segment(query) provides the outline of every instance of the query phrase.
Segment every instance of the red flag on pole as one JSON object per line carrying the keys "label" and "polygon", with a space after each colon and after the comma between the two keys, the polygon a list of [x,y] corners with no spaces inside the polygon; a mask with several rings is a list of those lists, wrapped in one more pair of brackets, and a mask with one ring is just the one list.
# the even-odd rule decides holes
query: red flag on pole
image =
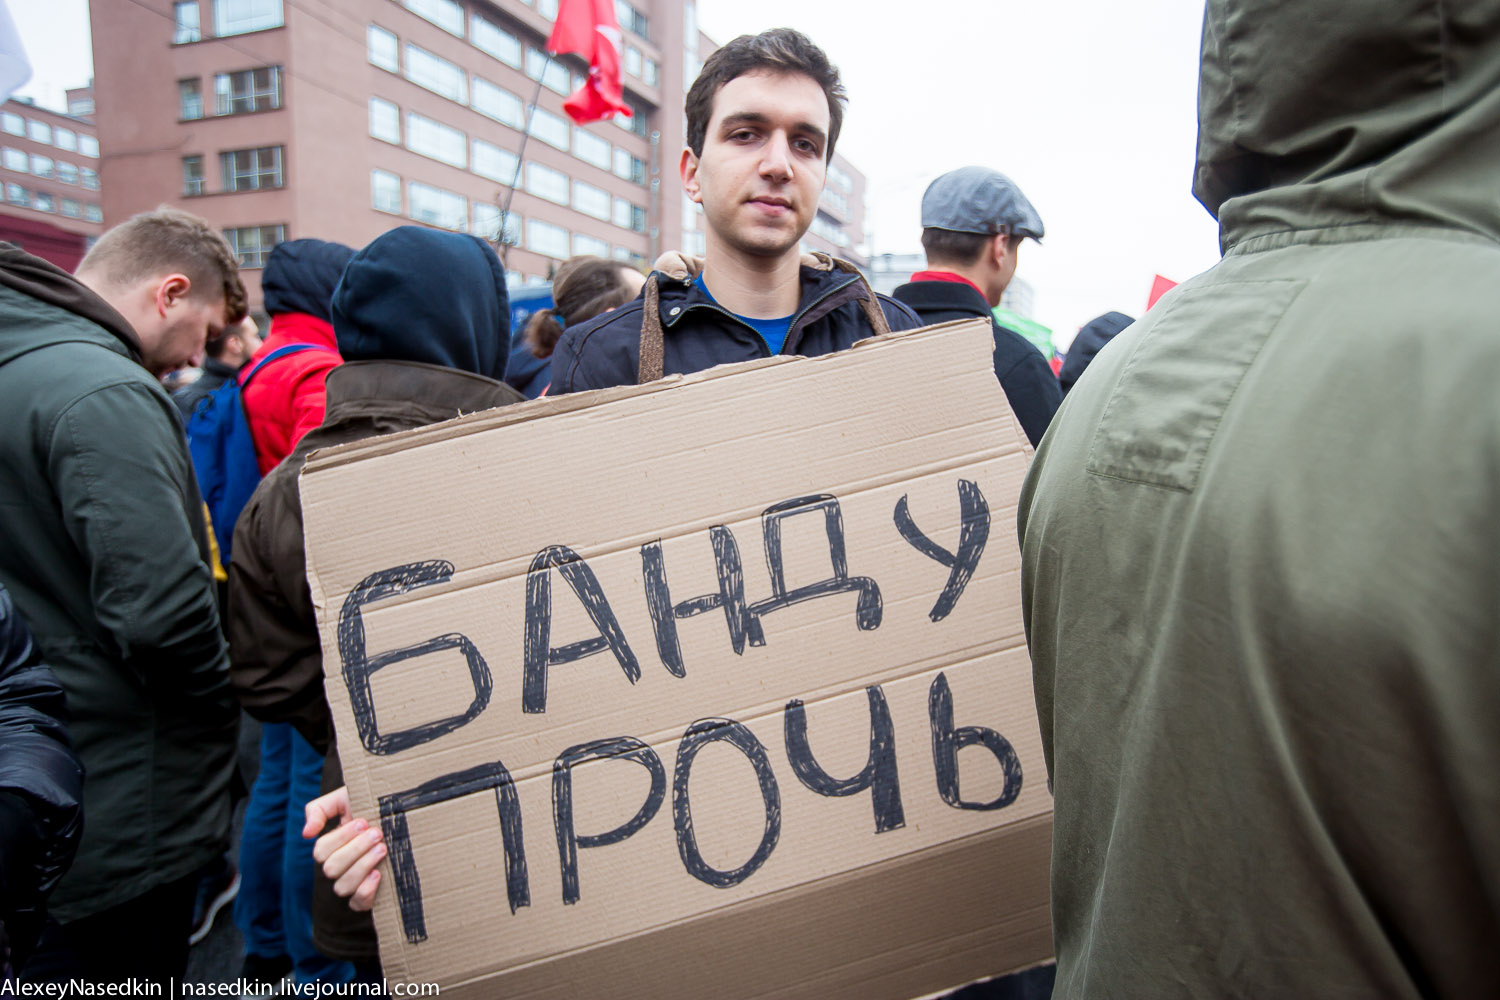
{"label": "red flag on pole", "polygon": [[589,75],[584,85],[564,102],[564,108],[571,118],[579,124],[600,120],[615,112],[631,117],[631,109],[624,99],[621,72],[622,37],[612,0],[560,0],[556,20],[547,47],[551,54],[576,53],[589,60]]}

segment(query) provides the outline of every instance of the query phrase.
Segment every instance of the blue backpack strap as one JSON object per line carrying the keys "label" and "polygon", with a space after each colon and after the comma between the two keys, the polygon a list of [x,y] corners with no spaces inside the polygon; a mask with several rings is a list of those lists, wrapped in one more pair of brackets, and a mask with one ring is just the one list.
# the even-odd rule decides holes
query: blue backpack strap
{"label": "blue backpack strap", "polygon": [[253,366],[238,383],[242,390],[248,386],[250,382],[261,369],[271,362],[287,355],[301,351],[317,349],[327,351],[328,349],[319,345],[304,344],[290,344],[284,345],[272,351]]}

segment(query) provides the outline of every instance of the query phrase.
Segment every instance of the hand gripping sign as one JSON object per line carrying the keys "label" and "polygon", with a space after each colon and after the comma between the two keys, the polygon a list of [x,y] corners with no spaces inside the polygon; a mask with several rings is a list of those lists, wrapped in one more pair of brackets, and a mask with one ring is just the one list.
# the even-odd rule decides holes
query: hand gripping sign
{"label": "hand gripping sign", "polygon": [[301,479],[309,567],[342,763],[356,814],[380,818],[390,853],[375,913],[387,976],[442,984],[448,994],[643,997],[911,997],[1035,963],[1051,954],[1046,882],[1051,815],[1020,617],[1015,504],[1030,452],[989,366],[989,326],[964,322],[876,340],[827,358],[750,363],[663,382],[512,407],[316,455]]}

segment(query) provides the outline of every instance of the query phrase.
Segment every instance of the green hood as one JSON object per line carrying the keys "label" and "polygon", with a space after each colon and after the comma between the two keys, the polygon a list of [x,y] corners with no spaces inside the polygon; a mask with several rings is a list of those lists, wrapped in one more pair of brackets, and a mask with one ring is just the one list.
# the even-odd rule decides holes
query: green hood
{"label": "green hood", "polygon": [[[96,343],[139,362],[142,358],[139,338],[128,322],[107,302],[64,270],[9,243],[0,242],[0,287],[20,293],[12,301],[9,320],[0,331],[0,366],[42,347],[68,342]],[[57,322],[57,316],[47,307],[57,307],[84,321]]]}
{"label": "green hood", "polygon": [[1391,223],[1456,228],[1500,241],[1500,5],[1484,0],[1209,0],[1205,14],[1198,106],[1199,131],[1194,194],[1220,222],[1222,249],[1275,232]]}

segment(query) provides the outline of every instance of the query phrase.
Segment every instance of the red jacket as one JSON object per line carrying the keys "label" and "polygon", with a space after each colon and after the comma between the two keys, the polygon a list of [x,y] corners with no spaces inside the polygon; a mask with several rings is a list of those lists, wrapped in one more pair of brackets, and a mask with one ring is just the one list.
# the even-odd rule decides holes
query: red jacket
{"label": "red jacket", "polygon": [[283,313],[272,318],[270,330],[261,347],[243,369],[247,374],[261,358],[280,347],[290,344],[314,344],[318,349],[295,352],[277,359],[260,371],[241,396],[255,446],[261,475],[265,475],[293,450],[304,434],[323,423],[325,407],[325,381],[329,371],[342,363],[331,324],[307,314]]}

